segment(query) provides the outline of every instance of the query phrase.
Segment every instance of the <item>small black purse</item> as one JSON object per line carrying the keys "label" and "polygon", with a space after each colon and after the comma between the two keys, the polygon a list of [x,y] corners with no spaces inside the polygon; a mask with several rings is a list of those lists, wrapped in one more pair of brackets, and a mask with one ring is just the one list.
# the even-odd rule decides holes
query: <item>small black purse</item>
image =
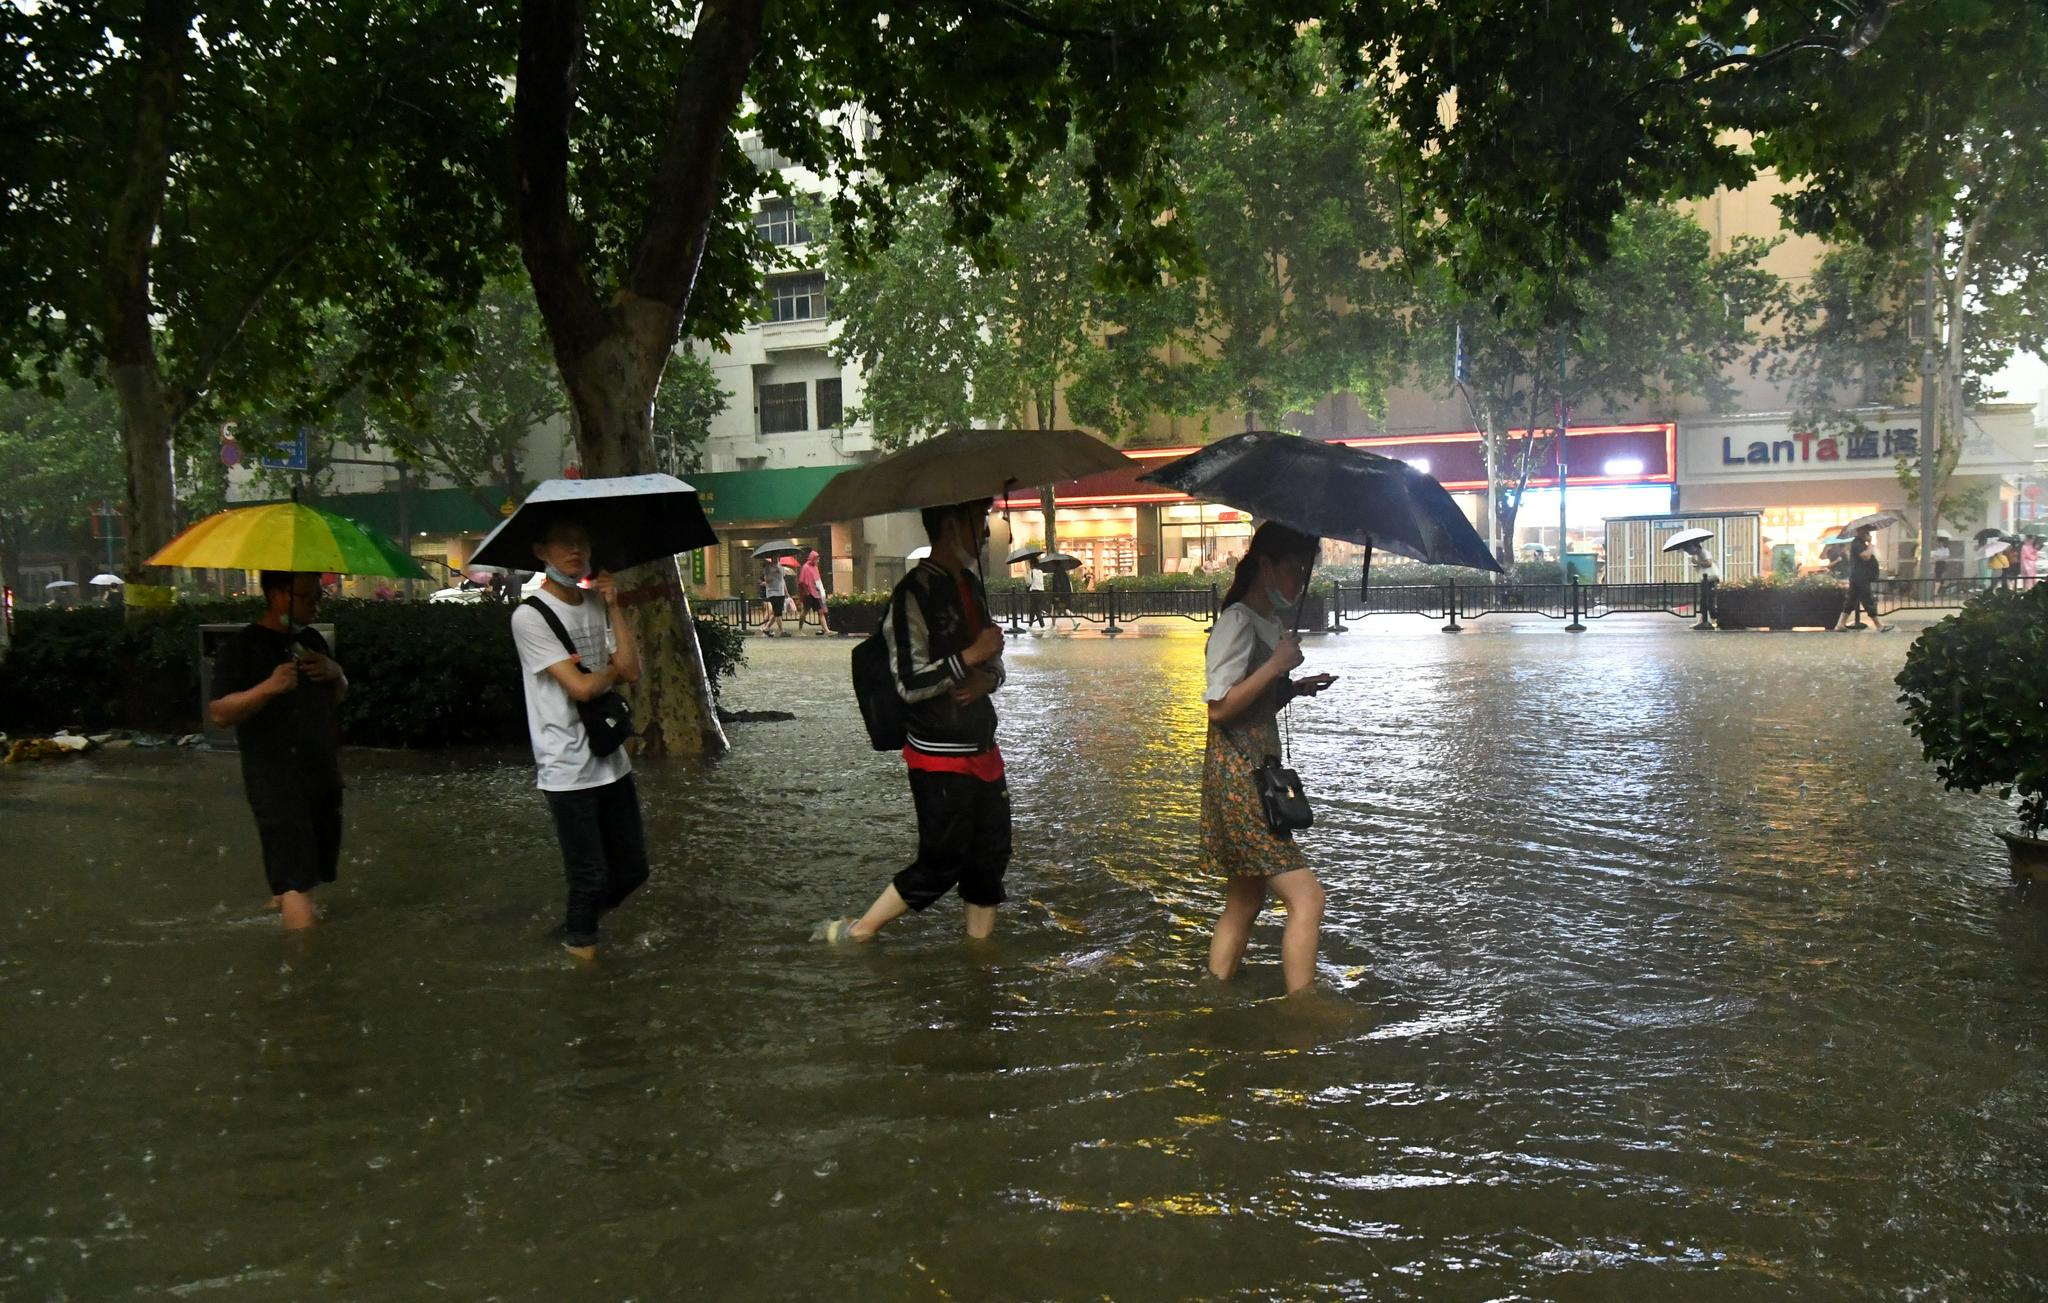
{"label": "small black purse", "polygon": [[[634,733],[630,706],[622,695],[614,689],[589,700],[572,702],[588,736],[591,753],[600,758],[617,752]],[[536,596],[523,602],[537,609],[578,664],[579,672],[590,673],[580,662],[580,654],[559,618]]]}
{"label": "small black purse", "polygon": [[1283,766],[1278,756],[1266,755],[1254,771],[1256,785],[1267,826],[1277,835],[1285,835],[1312,827],[1314,815],[1297,772]]}

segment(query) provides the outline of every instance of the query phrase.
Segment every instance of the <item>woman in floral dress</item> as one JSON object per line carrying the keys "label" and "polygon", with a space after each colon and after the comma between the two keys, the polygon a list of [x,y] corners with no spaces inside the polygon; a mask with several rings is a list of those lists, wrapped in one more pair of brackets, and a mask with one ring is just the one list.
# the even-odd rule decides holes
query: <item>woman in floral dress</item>
{"label": "woman in floral dress", "polygon": [[1226,880],[1226,899],[1209,952],[1209,970],[1225,980],[1238,970],[1253,922],[1271,891],[1287,906],[1281,961],[1289,994],[1311,986],[1324,898],[1322,888],[1289,833],[1275,833],[1267,827],[1253,772],[1264,756],[1281,754],[1277,714],[1292,698],[1313,696],[1335,680],[1327,674],[1290,679],[1288,674],[1303,661],[1299,640],[1281,624],[1303,594],[1318,551],[1318,539],[1273,523],[1260,526],[1240,564],[1208,641],[1205,698],[1209,722],[1201,795],[1202,865]]}

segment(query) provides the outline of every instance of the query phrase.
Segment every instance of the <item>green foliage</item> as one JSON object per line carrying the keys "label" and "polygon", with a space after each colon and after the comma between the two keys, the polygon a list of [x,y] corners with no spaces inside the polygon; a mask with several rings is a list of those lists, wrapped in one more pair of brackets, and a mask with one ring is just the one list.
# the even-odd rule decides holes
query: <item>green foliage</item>
{"label": "green foliage", "polygon": [[2026,590],[1994,589],[1924,632],[1913,644],[1896,679],[1907,722],[1946,788],[1973,791],[1995,789],[2001,798],[2020,797],[2019,816],[2028,834],[2037,835],[2048,823],[2048,655],[2048,583]]}
{"label": "green foliage", "polygon": [[1841,592],[1844,582],[1828,573],[1805,575],[1782,575],[1773,571],[1748,576],[1743,579],[1726,583],[1723,590],[1786,592]]}
{"label": "green foliage", "polygon": [[[335,654],[347,670],[351,688],[340,709],[344,739],[351,744],[412,747],[475,745],[521,746],[527,739],[521,675],[509,627],[510,608],[494,604],[443,604],[335,600],[323,603],[318,620],[335,626]],[[15,644],[0,668],[0,732],[125,728],[147,732],[188,732],[200,728],[198,645],[201,624],[249,622],[260,614],[258,602],[246,600],[229,603],[188,603],[147,619],[123,621],[120,611],[100,609],[25,611],[17,617]],[[738,632],[699,619],[697,632],[714,686],[744,663],[745,655]]]}
{"label": "green foliage", "polygon": [[57,398],[30,390],[0,390],[0,544],[10,565],[17,563],[26,536],[31,534],[98,551],[89,536],[89,516],[100,503],[122,504],[124,493],[119,416],[110,392],[83,382]]}
{"label": "green foliage", "polygon": [[1176,590],[1205,590],[1211,587],[1228,588],[1232,572],[1225,569],[1214,572],[1195,570],[1167,572],[1148,575],[1116,575],[1099,580],[1095,586],[1096,591],[1112,590],[1119,591],[1171,589]]}
{"label": "green foliage", "polygon": [[1417,360],[1427,383],[1449,385],[1455,336],[1462,327],[1470,375],[1465,394],[1499,461],[1501,537],[1509,539],[1529,480],[1541,470],[1554,475],[1559,407],[1577,413],[1616,402],[1666,402],[1681,395],[1699,395],[1720,409],[1735,393],[1725,371],[1755,338],[1754,322],[1776,301],[1777,281],[1761,264],[1771,245],[1745,236],[1718,254],[1704,228],[1665,205],[1642,202],[1618,215],[1605,236],[1606,261],[1570,272],[1549,262],[1502,275],[1476,292],[1448,274],[1434,276],[1423,291],[1418,336],[1434,342]]}
{"label": "green foliage", "polygon": [[[892,596],[891,590],[877,589],[875,590],[860,590],[829,594],[827,600],[828,612],[839,607],[878,606],[887,604]],[[990,581],[990,591],[995,591],[994,581]]]}
{"label": "green foliage", "polygon": [[653,434],[656,465],[661,471],[684,479],[702,470],[702,454],[712,423],[733,397],[717,383],[715,370],[709,360],[692,351],[674,352],[665,367],[655,401]]}

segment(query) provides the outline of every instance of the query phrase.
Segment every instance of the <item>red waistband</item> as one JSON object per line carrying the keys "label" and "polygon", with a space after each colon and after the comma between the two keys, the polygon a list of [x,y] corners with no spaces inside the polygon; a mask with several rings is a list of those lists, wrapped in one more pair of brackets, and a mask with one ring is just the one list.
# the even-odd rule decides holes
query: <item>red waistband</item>
{"label": "red waistband", "polygon": [[909,769],[933,772],[965,774],[985,782],[993,782],[1004,778],[1004,764],[999,748],[993,746],[987,751],[969,755],[940,755],[919,751],[907,745],[902,754]]}

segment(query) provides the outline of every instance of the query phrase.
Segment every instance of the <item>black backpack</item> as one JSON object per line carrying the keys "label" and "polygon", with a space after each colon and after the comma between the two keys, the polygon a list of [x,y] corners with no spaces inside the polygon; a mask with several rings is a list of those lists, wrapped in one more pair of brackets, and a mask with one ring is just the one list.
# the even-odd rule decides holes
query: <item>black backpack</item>
{"label": "black backpack", "polygon": [[855,695],[873,749],[877,751],[900,751],[907,743],[904,705],[897,686],[889,650],[885,623],[857,644],[851,653],[851,675]]}

